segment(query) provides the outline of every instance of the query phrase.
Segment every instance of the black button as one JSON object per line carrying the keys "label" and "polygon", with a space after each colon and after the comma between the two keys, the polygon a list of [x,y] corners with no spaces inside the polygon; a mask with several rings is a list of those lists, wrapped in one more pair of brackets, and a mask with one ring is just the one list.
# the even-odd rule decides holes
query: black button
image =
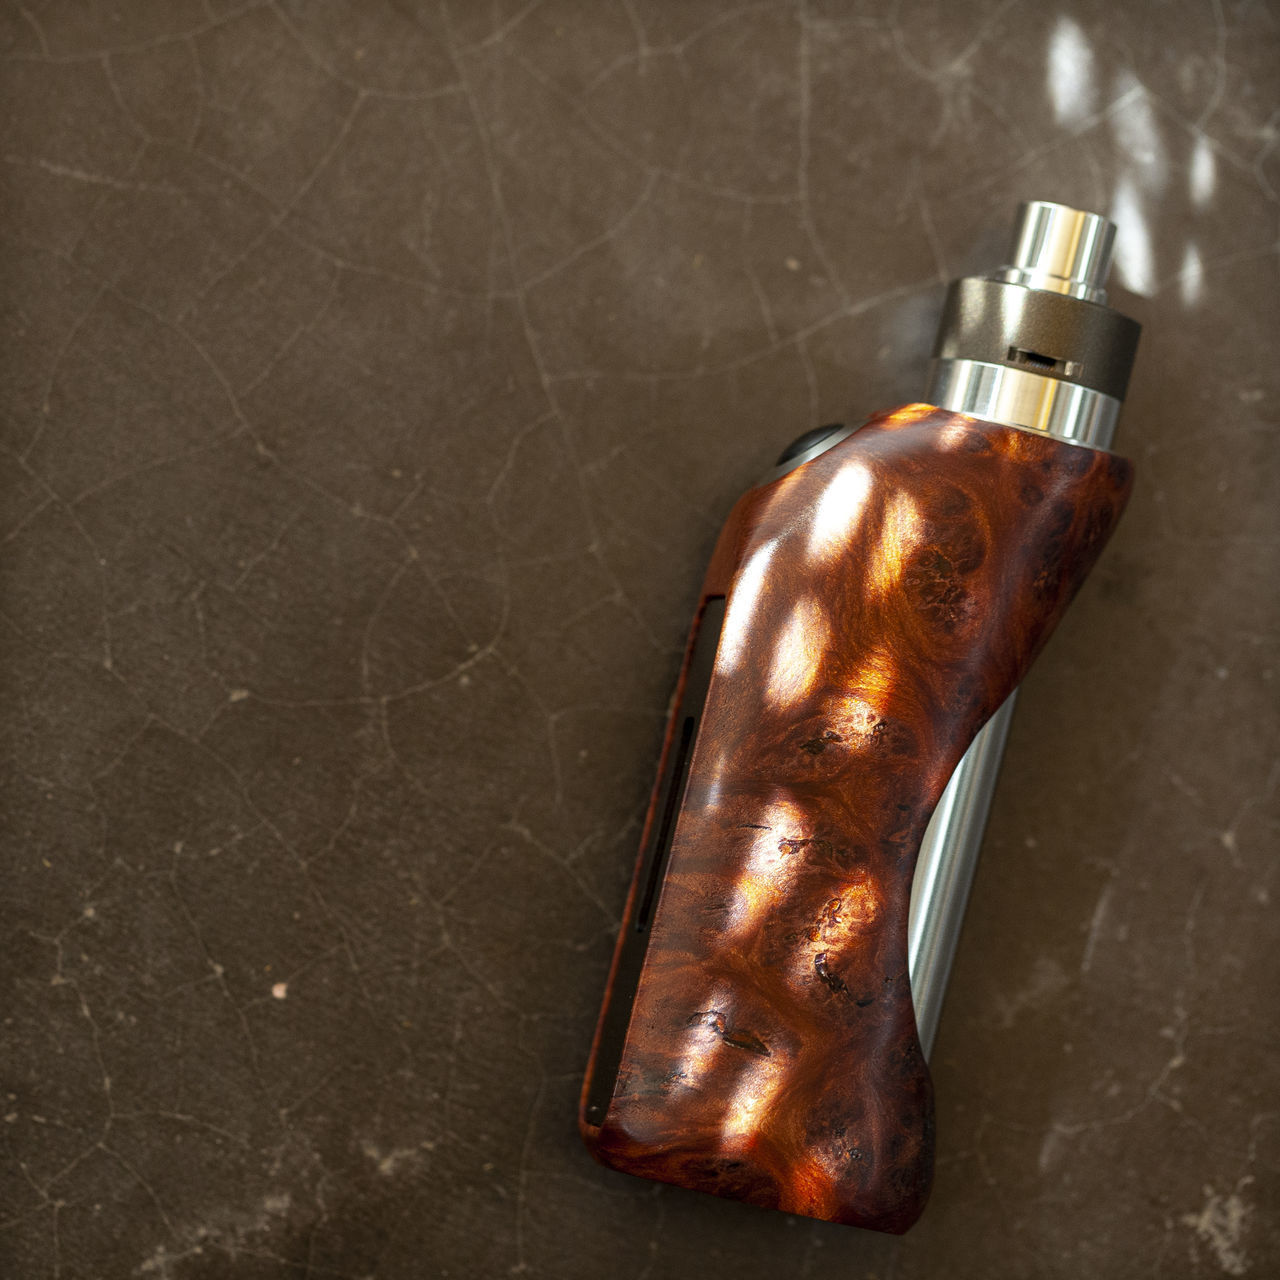
{"label": "black button", "polygon": [[786,448],[777,460],[776,465],[782,465],[792,460],[812,447],[828,436],[843,429],[843,424],[838,423],[821,426],[811,429],[798,437]]}

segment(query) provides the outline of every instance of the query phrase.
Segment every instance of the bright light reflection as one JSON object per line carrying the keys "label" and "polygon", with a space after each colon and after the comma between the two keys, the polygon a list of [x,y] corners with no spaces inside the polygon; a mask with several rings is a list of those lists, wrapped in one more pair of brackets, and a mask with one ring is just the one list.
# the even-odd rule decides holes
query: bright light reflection
{"label": "bright light reflection", "polygon": [[735,670],[745,655],[753,630],[756,608],[777,543],[775,539],[756,549],[739,575],[728,598],[725,618],[717,654],[717,667],[729,672]]}
{"label": "bright light reflection", "polygon": [[1193,202],[1197,207],[1203,207],[1213,196],[1216,186],[1216,159],[1211,145],[1206,137],[1202,135],[1197,139],[1192,152],[1188,178],[1190,195]]}
{"label": "bright light reflection", "polygon": [[[721,1041],[704,1023],[695,1021],[686,1029],[673,1074],[688,1086],[695,1087],[710,1064],[715,1051],[720,1047]],[[700,1012],[716,1008],[725,1003],[730,993],[723,987],[713,987],[694,1008]]]}
{"label": "bright light reflection", "polygon": [[[853,693],[835,699],[830,705],[829,719],[838,732],[845,736],[855,735],[860,736],[870,733],[880,718],[878,711],[869,703]],[[874,655],[865,662],[875,662]]]}
{"label": "bright light reflection", "polygon": [[845,883],[840,889],[838,895],[831,900],[815,927],[821,942],[836,947],[876,919],[880,909],[880,900],[873,884],[865,877]]}
{"label": "bright light reflection", "polygon": [[1115,257],[1115,270],[1120,283],[1132,292],[1151,297],[1156,287],[1154,261],[1150,233],[1137,190],[1129,177],[1124,177],[1118,182],[1112,206],[1111,219],[1117,226]]}
{"label": "bright light reflection", "polygon": [[1073,125],[1081,123],[1094,113],[1097,93],[1095,81],[1092,50],[1080,26],[1070,18],[1064,16],[1059,18],[1050,37],[1046,69],[1047,87],[1057,122],[1063,125]]}
{"label": "bright light reflection", "polygon": [[744,878],[734,886],[734,903],[725,921],[726,931],[738,934],[746,932],[760,920],[766,909],[778,896],[778,888],[769,875],[758,875]]}
{"label": "bright light reflection", "polygon": [[781,849],[782,841],[807,839],[807,830],[801,819],[799,807],[791,802],[777,802],[766,807],[755,819],[761,829],[756,831],[741,874],[734,886],[734,900],[726,916],[724,927],[727,935],[744,934],[756,926],[770,906],[784,889],[789,870],[788,859]]}
{"label": "bright light reflection", "polygon": [[881,644],[870,647],[858,655],[858,668],[855,681],[851,682],[848,693],[829,699],[826,705],[826,719],[833,729],[843,735],[872,733],[875,725],[884,715],[884,707],[892,698],[894,690],[900,687],[900,670],[897,657],[891,645]]}
{"label": "bright light reflection", "polygon": [[763,1059],[744,1072],[730,1099],[723,1124],[723,1131],[727,1137],[749,1138],[759,1131],[761,1121],[759,1117],[770,1109],[783,1083],[781,1072],[782,1063],[777,1058]]}
{"label": "bright light reflection", "polygon": [[970,437],[971,427],[965,421],[949,421],[938,433],[938,443],[941,448],[958,448]]}
{"label": "bright light reflection", "polygon": [[883,522],[882,536],[877,539],[867,565],[866,577],[869,599],[885,599],[895,587],[903,574],[906,565],[920,538],[921,522],[914,499],[904,490],[891,495],[886,505]]}
{"label": "bright light reflection", "polygon": [[775,706],[792,705],[805,695],[815,681],[830,635],[830,627],[823,609],[813,598],[804,598],[797,602],[777,641],[766,688],[766,697]]}
{"label": "bright light reflection", "polygon": [[851,460],[830,480],[814,512],[809,543],[810,554],[816,557],[825,557],[834,551],[843,551],[864,510],[872,485],[871,472],[860,462]]}
{"label": "bright light reflection", "polygon": [[886,425],[899,426],[908,425],[929,417],[938,411],[936,407],[925,402],[914,402],[897,408],[886,420]]}
{"label": "bright light reflection", "polygon": [[1185,250],[1182,267],[1179,276],[1179,287],[1184,306],[1193,307],[1199,303],[1203,291],[1204,271],[1201,256],[1195,243],[1188,243]]}

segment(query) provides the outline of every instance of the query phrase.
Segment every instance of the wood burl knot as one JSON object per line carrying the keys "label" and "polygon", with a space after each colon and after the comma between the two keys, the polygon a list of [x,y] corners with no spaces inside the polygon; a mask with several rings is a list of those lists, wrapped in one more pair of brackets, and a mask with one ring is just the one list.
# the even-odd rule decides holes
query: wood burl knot
{"label": "wood burl knot", "polygon": [[[723,628],[612,1096],[601,1124],[581,1123],[595,1157],[619,1170],[792,1213],[895,1232],[905,1231],[921,1213],[931,1184],[934,1140],[933,1086],[917,1037],[908,977],[907,928],[911,881],[924,830],[949,777],[976,733],[1022,679],[1116,525],[1131,487],[1131,465],[1115,455],[917,404],[876,417],[839,445],[741,498],[720,536],[702,598],[726,597]],[[638,905],[633,883],[622,935]]]}

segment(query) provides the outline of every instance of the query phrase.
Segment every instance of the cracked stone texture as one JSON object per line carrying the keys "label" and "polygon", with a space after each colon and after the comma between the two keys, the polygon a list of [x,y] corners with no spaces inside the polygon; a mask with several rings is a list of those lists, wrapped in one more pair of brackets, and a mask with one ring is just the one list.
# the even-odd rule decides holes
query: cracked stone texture
{"label": "cracked stone texture", "polygon": [[[13,1277],[717,1277],[1263,1276],[1280,1274],[1280,1085],[1277,842],[1277,229],[1280,210],[1280,14],[1257,1],[1042,4],[514,0],[433,3],[13,0],[0,10],[4,671],[0,1270]],[[1140,465],[1137,492],[1121,532],[1024,689],[935,1055],[940,1155],[934,1201],[901,1241],[751,1210],[597,1169],[575,1137],[575,1101],[691,605],[718,526],[736,496],[801,429],[918,398],[945,279],[995,265],[1015,201],[1035,196],[1102,209],[1122,223],[1115,299],[1147,327],[1119,443]]]}

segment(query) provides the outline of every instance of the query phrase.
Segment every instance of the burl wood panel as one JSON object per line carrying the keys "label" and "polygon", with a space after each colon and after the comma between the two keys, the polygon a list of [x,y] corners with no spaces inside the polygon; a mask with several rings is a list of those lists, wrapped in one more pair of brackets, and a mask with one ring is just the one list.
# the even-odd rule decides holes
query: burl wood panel
{"label": "burl wood panel", "polygon": [[612,1100],[600,1126],[581,1125],[596,1158],[622,1171],[817,1218],[901,1233],[920,1215],[931,1184],[934,1138],[932,1082],[918,1042],[908,980],[907,918],[914,863],[930,815],[964,749],[1025,673],[1114,529],[1130,490],[1131,465],[1116,456],[916,404],[873,419],[850,439],[739,501],[720,539],[703,597],[728,596],[724,628]]}

